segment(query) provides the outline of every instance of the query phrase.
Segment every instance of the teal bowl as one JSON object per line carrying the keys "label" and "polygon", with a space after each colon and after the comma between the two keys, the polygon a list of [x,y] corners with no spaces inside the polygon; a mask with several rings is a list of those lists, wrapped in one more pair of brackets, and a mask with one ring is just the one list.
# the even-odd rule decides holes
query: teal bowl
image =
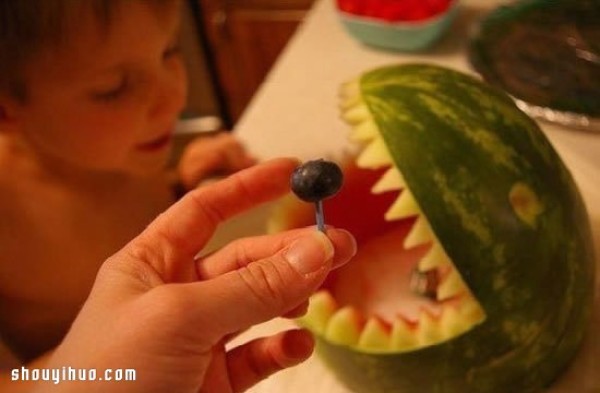
{"label": "teal bowl", "polygon": [[426,49],[438,40],[448,29],[458,12],[459,6],[459,0],[454,0],[446,11],[427,19],[416,21],[405,21],[391,22],[374,18],[354,15],[338,9],[338,15],[341,22],[350,35],[362,43],[379,48],[401,51],[417,51]]}

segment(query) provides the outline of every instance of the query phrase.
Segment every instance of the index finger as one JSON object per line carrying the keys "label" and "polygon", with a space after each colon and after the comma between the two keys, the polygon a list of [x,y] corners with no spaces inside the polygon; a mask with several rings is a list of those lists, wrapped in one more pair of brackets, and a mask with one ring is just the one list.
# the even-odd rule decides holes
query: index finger
{"label": "index finger", "polygon": [[[219,223],[226,219],[260,204],[275,199],[289,191],[289,177],[299,161],[289,158],[278,158],[243,170],[223,180],[191,191],[152,222],[144,232],[129,245],[150,249],[153,254],[160,253],[161,258],[153,258],[153,263],[169,264],[186,262],[195,257],[210,238]],[[168,272],[169,266],[153,266],[160,273]]]}

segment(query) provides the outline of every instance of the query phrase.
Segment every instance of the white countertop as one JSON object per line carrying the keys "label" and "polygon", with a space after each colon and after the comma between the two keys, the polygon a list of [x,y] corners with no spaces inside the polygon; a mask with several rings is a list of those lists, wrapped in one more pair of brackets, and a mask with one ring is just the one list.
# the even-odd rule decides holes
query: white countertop
{"label": "white countertop", "polygon": [[[347,140],[348,127],[339,119],[337,93],[340,84],[357,76],[364,71],[380,65],[412,61],[423,61],[436,63],[470,72],[463,50],[467,36],[475,20],[501,1],[495,0],[463,0],[460,15],[447,35],[432,50],[419,54],[406,54],[369,49],[348,36],[335,16],[333,0],[319,0],[278,61],[235,129],[237,134],[254,154],[263,159],[279,156],[295,156],[306,159],[335,155],[350,147]],[[578,132],[547,124],[541,124],[543,129],[571,171],[582,193],[590,214],[597,251],[600,256],[600,134]],[[279,373],[256,386],[249,392],[256,393],[284,392],[289,393],[349,393],[325,367],[318,357],[314,356],[301,366]],[[571,368],[548,392],[554,393],[599,393],[600,387],[600,335],[590,334],[581,353]],[[215,248],[233,238],[262,232],[265,217],[270,207],[266,206],[236,219],[219,230],[212,244]],[[254,328],[240,337],[238,342],[293,326],[289,321],[279,319]],[[600,330],[600,287],[597,292],[592,331]]]}

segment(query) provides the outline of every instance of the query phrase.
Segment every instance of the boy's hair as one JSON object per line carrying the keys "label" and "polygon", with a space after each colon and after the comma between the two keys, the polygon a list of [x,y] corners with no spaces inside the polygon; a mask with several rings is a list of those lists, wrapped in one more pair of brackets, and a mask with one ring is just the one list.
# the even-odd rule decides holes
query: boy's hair
{"label": "boy's hair", "polygon": [[[112,21],[112,17],[115,11],[125,0],[0,0],[0,94],[6,94],[13,98],[23,102],[27,100],[28,94],[26,79],[23,71],[29,60],[42,49],[52,45],[57,45],[68,38],[70,24],[80,16],[81,11],[91,11],[95,21],[101,29],[108,29]],[[150,3],[154,6],[163,4],[174,0],[140,0]]]}

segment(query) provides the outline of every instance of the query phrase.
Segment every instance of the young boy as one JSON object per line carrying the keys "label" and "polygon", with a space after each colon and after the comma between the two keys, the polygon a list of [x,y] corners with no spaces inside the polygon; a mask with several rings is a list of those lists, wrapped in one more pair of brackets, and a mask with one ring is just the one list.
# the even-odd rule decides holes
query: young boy
{"label": "young boy", "polygon": [[[178,48],[179,0],[26,0],[28,1],[0,1],[0,338],[22,362],[28,362],[50,350],[61,340],[88,294],[100,264],[136,235],[158,214],[174,201],[165,167],[176,121],[185,101],[186,77]],[[204,175],[212,168],[234,171],[250,165],[251,160],[230,135],[202,141],[191,147],[211,153],[210,163],[203,162],[191,152],[184,173]]]}

